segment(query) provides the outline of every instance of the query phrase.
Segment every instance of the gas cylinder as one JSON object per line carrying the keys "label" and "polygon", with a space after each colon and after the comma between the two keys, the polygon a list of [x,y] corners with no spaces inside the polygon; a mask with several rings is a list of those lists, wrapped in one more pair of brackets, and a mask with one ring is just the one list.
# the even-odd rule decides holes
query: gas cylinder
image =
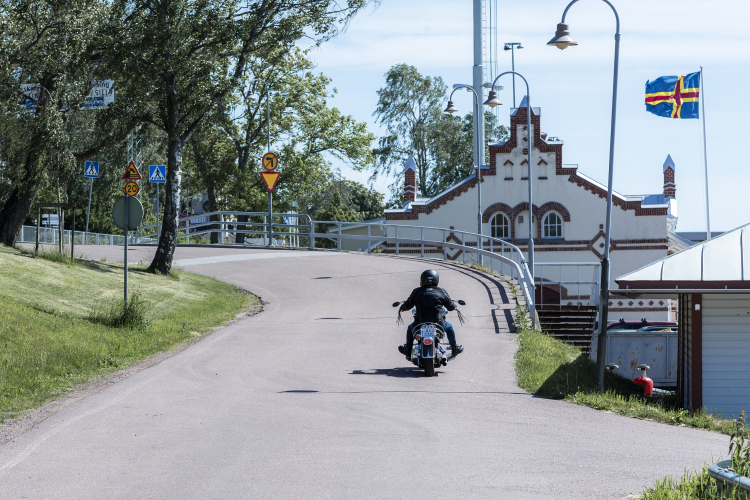
{"label": "gas cylinder", "polygon": [[646,370],[650,369],[650,366],[643,364],[636,367],[641,370],[641,377],[638,377],[632,380],[635,383],[643,386],[644,396],[650,396],[653,391],[653,380],[646,376]]}

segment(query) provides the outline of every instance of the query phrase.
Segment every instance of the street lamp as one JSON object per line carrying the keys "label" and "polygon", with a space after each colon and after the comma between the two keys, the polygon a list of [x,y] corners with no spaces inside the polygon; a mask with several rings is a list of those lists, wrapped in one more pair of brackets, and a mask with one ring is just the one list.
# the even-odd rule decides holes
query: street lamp
{"label": "street lamp", "polygon": [[[521,43],[515,42],[504,43],[504,50],[506,51],[511,50],[512,56],[512,71],[515,72],[514,61],[514,52],[515,48],[519,49],[523,49]],[[513,76],[513,105],[515,109],[516,107],[515,83],[515,73]]]}
{"label": "street lamp", "polygon": [[[266,97],[267,119],[267,152],[270,152],[270,118],[269,95],[269,84],[263,80],[255,79],[252,83],[259,81],[263,83],[264,85]],[[269,191],[268,196],[268,214],[269,218],[268,223],[268,228],[269,246],[273,246],[273,231],[272,218],[273,214],[272,209],[272,192]],[[259,97],[250,90],[249,90],[246,97],[247,101],[253,101],[258,100]]]}
{"label": "street lamp", "polygon": [[[620,24],[618,14],[614,6],[607,0],[603,0],[613,10],[616,20],[613,86],[611,122],[607,202],[604,255],[602,261],[600,303],[597,368],[597,386],[599,391],[603,393],[606,358],[607,328],[610,273],[610,246],[613,179],[613,167],[615,132],[617,90],[619,58]],[[563,13],[561,22],[557,26],[556,35],[546,45],[555,46],[562,50],[570,46],[579,45],[570,36],[570,32],[565,21],[568,9],[579,0],[572,0],[568,5]]]}
{"label": "street lamp", "polygon": [[[528,225],[529,231],[529,239],[528,248],[530,281],[533,287],[534,279],[534,244],[532,222],[533,224],[533,201],[532,192],[531,157],[533,146],[531,131],[531,121],[530,117],[531,113],[530,99],[528,82],[521,74],[514,71],[508,71],[498,75],[492,85],[494,87],[498,79],[504,75],[509,74],[517,75],[523,79],[527,89],[526,97],[527,107],[527,139],[528,187],[529,209],[529,221]],[[497,98],[497,92],[493,90],[489,92],[488,99],[483,104],[494,107],[502,104]],[[534,294],[532,293],[530,308],[530,314],[533,328],[534,324]]]}
{"label": "street lamp", "polygon": [[[483,249],[482,242],[482,222],[481,199],[481,164],[478,162],[481,157],[480,153],[482,145],[480,141],[480,134],[474,134],[474,145],[476,153],[474,157],[477,162],[475,166],[477,173],[478,203],[478,225],[477,250]],[[443,111],[452,114],[458,111],[452,100],[453,93],[459,89],[464,88],[473,93],[475,108],[475,117],[480,112],[478,95],[471,85],[459,84],[454,86],[454,88],[450,95],[447,108]],[[479,263],[482,264],[483,260],[481,254],[479,254]]]}

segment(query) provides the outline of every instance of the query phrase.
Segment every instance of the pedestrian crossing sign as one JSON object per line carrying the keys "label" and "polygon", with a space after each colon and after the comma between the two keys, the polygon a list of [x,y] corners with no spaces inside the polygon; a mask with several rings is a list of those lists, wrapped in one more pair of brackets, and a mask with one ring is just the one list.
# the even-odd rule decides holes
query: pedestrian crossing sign
{"label": "pedestrian crossing sign", "polygon": [[140,180],[142,179],[141,175],[136,166],[134,162],[131,159],[126,170],[122,177],[122,180]]}
{"label": "pedestrian crossing sign", "polygon": [[98,178],[99,172],[99,162],[91,161],[86,161],[84,171],[84,177],[93,179]]}
{"label": "pedestrian crossing sign", "polygon": [[166,183],[166,167],[163,165],[149,165],[149,182],[154,183]]}

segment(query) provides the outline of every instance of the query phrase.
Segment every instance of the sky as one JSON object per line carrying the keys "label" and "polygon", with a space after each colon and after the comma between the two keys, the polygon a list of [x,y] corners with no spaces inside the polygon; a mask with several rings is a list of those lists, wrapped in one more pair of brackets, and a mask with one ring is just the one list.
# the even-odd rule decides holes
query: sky
{"label": "sky", "polygon": [[[746,27],[750,3],[735,1],[659,0],[612,0],[619,13],[621,38],[614,167],[614,190],[623,194],[661,194],[663,187],[662,165],[669,153],[675,162],[678,209],[678,231],[706,231],[701,119],[676,120],[654,116],[644,110],[645,81],[668,75],[683,75],[704,69],[710,219],[712,231],[725,231],[750,222],[750,195],[746,194],[750,178],[746,163],[743,119],[747,114],[748,100],[742,98],[750,70],[750,35]],[[568,0],[529,0],[522,2],[498,1],[498,39],[501,50],[503,42],[521,42],[525,48],[516,52],[515,67],[529,82],[532,106],[542,108],[542,130],[563,140],[563,163],[578,165],[581,172],[606,185],[608,167],[614,52],[615,19],[611,9],[602,1],[582,0],[572,6],[565,19],[578,46],[562,50],[545,45],[553,36]],[[377,90],[384,85],[384,73],[392,66],[403,62],[414,66],[424,75],[441,76],[449,87],[456,83],[471,83],[473,59],[472,0],[382,0],[378,7],[369,7],[354,18],[347,30],[311,53],[317,71],[329,76],[338,92],[329,104],[365,123],[376,136],[383,132],[372,115],[377,103]],[[500,122],[508,125],[513,99],[509,75],[498,83],[506,88],[497,95],[503,103]],[[344,177],[368,184],[369,172],[357,172],[336,161]],[[471,93],[456,92],[453,100],[463,115],[472,107]],[[499,50],[500,71],[511,70],[510,52]],[[372,186],[385,194],[392,179],[379,178]],[[517,78],[516,93],[519,104],[526,89]]]}

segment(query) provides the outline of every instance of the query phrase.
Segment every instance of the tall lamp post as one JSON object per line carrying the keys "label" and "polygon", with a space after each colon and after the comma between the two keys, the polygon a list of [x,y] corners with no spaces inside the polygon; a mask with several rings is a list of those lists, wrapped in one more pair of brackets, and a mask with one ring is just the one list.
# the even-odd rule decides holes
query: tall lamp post
{"label": "tall lamp post", "polygon": [[[607,0],[603,0],[613,10],[616,20],[613,86],[612,102],[608,183],[604,255],[602,261],[599,324],[597,355],[597,386],[599,391],[603,393],[606,360],[608,309],[610,274],[610,246],[613,179],[613,167],[615,132],[617,90],[619,58],[620,24],[618,14],[614,6]],[[570,32],[565,21],[568,9],[579,0],[572,0],[568,5],[563,13],[561,22],[557,26],[555,36],[546,45],[555,46],[562,50],[570,46],[579,45],[570,36]]]}
{"label": "tall lamp post", "polygon": [[[515,48],[519,49],[523,49],[521,43],[515,42],[509,42],[504,44],[504,50],[506,51],[510,50],[512,55],[512,72],[515,72],[514,61],[514,52]],[[513,107],[516,108],[515,80],[515,73],[513,76]]]}
{"label": "tall lamp post", "polygon": [[[453,102],[452,97],[456,90],[465,88],[473,93],[474,103],[474,116],[476,117],[481,111],[479,104],[480,99],[473,87],[469,85],[460,84],[455,86],[449,97],[448,104],[444,112],[452,114],[458,111]],[[481,182],[481,164],[477,163],[475,167],[477,171],[478,205],[478,228],[477,249],[483,249],[482,238],[482,227]],[[481,159],[482,144],[480,134],[474,133],[474,145],[475,151],[474,158],[478,163]],[[480,265],[483,260],[481,254],[479,254]]]}
{"label": "tall lamp post", "polygon": [[[529,262],[530,282],[534,284],[534,249],[533,226],[533,209],[531,159],[533,145],[531,131],[531,121],[530,117],[531,113],[530,99],[528,82],[522,75],[513,71],[508,71],[497,76],[493,82],[492,87],[494,88],[499,78],[507,74],[513,74],[514,78],[517,75],[523,79],[527,89],[526,97],[527,109],[527,141],[528,145],[527,152],[528,174],[529,221],[528,225],[529,231],[529,237],[528,250]],[[493,107],[503,104],[497,98],[497,94],[495,90],[490,90],[488,99],[483,104]],[[534,294],[532,293],[530,308],[530,314],[532,322],[532,326],[534,326],[534,316],[533,311],[535,306],[534,302]]]}
{"label": "tall lamp post", "polygon": [[[269,84],[263,80],[256,79],[252,82],[261,81],[264,85],[266,97],[267,119],[267,152],[270,152],[270,118],[269,95]],[[269,246],[273,245],[272,204],[272,192],[268,191],[268,228]],[[252,101],[257,100],[259,97],[250,90],[247,95],[247,100]]]}

